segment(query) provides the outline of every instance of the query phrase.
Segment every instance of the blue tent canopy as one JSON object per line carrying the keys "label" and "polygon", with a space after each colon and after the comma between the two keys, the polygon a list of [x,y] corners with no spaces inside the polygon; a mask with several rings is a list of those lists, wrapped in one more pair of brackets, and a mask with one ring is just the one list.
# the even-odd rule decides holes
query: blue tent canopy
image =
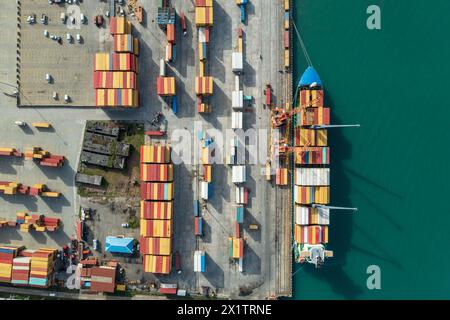
{"label": "blue tent canopy", "polygon": [[106,239],[105,246],[105,250],[106,252],[117,253],[129,253],[129,254],[133,253],[133,245],[134,239],[132,238],[126,238],[110,236],[107,236]]}
{"label": "blue tent canopy", "polygon": [[318,74],[314,68],[310,66],[304,72],[300,80],[298,85],[301,86],[308,86],[312,84],[312,83],[316,83],[321,86],[323,84],[322,83]]}

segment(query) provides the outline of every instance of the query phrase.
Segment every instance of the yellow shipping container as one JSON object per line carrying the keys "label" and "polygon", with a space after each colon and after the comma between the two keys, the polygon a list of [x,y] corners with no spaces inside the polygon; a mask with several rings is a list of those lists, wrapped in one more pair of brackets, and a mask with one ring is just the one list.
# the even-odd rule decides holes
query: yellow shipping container
{"label": "yellow shipping container", "polygon": [[59,192],[42,192],[42,196],[45,197],[50,197],[55,198],[60,197],[61,193]]}
{"label": "yellow shipping container", "polygon": [[146,272],[162,274],[168,274],[170,273],[171,265],[171,256],[164,256],[148,255],[144,255],[143,262],[143,271]]}
{"label": "yellow shipping container", "polygon": [[14,152],[15,149],[11,148],[0,148],[0,152]]}
{"label": "yellow shipping container", "polygon": [[170,163],[171,161],[171,150],[170,146],[146,145],[142,145],[141,148],[141,163]]}
{"label": "yellow shipping container", "polygon": [[195,7],[195,22],[197,26],[213,26],[213,7]]}
{"label": "yellow shipping container", "polygon": [[286,11],[290,10],[289,5],[289,1],[291,0],[285,0],[284,3],[284,10]]}
{"label": "yellow shipping container", "polygon": [[284,60],[284,64],[285,68],[288,68],[290,65],[290,51],[289,49],[285,49]]}

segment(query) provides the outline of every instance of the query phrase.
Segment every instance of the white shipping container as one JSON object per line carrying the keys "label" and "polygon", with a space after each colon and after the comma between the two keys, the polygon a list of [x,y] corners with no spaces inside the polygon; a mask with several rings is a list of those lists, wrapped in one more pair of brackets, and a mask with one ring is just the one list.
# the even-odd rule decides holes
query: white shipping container
{"label": "white shipping container", "polygon": [[306,186],[326,186],[330,185],[330,168],[296,168],[295,181],[295,185]]}
{"label": "white shipping container", "polygon": [[244,204],[244,187],[236,187],[236,203],[239,204]]}
{"label": "white shipping container", "polygon": [[198,29],[199,39],[199,43],[205,43],[206,41],[205,28],[203,27],[199,27]]}
{"label": "white shipping container", "polygon": [[[309,218],[310,217],[309,212],[314,209],[310,207],[298,206],[298,204],[295,208],[295,223],[299,225],[308,225],[312,223]],[[329,220],[330,210],[326,208],[318,208],[318,219],[316,223],[320,225],[329,225]]]}
{"label": "white shipping container", "polygon": [[243,257],[239,258],[239,271],[242,272],[243,272]]}
{"label": "white shipping container", "polygon": [[243,56],[242,52],[233,52],[232,55],[232,68],[233,72],[241,72],[243,69]]}
{"label": "white shipping container", "polygon": [[160,76],[165,76],[166,72],[166,65],[164,59],[160,59]]}
{"label": "white shipping container", "polygon": [[232,167],[232,177],[233,183],[245,183],[246,181],[246,166],[241,165],[237,165]]}
{"label": "white shipping container", "polygon": [[209,192],[208,187],[209,187],[208,182],[202,181],[200,183],[201,194],[201,198],[205,200],[208,200],[209,196]]}
{"label": "white shipping container", "polygon": [[236,75],[235,78],[235,87],[234,91],[239,91],[240,89],[240,79],[238,75]]}
{"label": "white shipping container", "polygon": [[243,127],[243,113],[241,112],[234,112],[233,110],[232,115],[232,129],[242,129]]}
{"label": "white shipping container", "polygon": [[242,109],[243,107],[243,91],[241,90],[237,91],[233,91],[232,94],[232,108]]}

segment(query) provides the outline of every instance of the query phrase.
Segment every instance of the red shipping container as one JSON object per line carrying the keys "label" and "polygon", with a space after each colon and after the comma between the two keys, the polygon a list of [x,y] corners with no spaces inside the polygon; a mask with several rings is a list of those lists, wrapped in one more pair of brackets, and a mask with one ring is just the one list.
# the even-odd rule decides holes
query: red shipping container
{"label": "red shipping container", "polygon": [[290,47],[289,46],[290,41],[289,36],[290,36],[289,31],[285,31],[284,34],[284,46],[286,49]]}
{"label": "red shipping container", "polygon": [[176,41],[176,35],[175,24],[168,24],[167,27],[167,34],[168,42],[173,43],[177,42]]}
{"label": "red shipping container", "polygon": [[235,237],[238,238],[239,238],[240,232],[240,226],[238,222],[236,222],[235,225]]}

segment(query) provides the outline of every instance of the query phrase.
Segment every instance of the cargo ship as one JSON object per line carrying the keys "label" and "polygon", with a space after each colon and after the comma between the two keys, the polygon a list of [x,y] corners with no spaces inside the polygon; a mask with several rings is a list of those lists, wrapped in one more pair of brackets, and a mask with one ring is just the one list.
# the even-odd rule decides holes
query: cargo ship
{"label": "cargo ship", "polygon": [[328,231],[330,210],[327,206],[330,201],[330,184],[329,151],[326,127],[330,124],[330,109],[324,106],[324,93],[321,80],[314,68],[310,66],[305,71],[299,81],[295,95],[293,116],[294,174],[293,194],[294,224],[294,255],[296,263],[313,263],[316,267],[322,264],[327,257],[332,257],[333,252],[325,249],[328,242]]}

